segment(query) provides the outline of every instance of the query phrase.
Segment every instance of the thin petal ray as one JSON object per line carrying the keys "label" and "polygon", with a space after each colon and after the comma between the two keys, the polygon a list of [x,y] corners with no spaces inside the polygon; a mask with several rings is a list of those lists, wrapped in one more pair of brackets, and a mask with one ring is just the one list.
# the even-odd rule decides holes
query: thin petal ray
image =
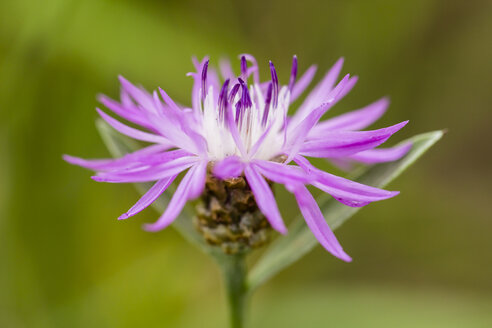
{"label": "thin petal ray", "polygon": [[144,230],[155,232],[163,229],[172,223],[181,212],[184,206],[189,199],[196,197],[196,187],[192,184],[199,182],[202,174],[200,164],[192,167],[186,174],[181,182],[178,186],[165,211],[161,217],[154,223],[144,225]]}
{"label": "thin petal ray", "polygon": [[322,212],[314,199],[305,186],[299,185],[294,188],[293,192],[295,196],[302,214],[308,226],[321,245],[329,252],[335,256],[347,262],[353,260],[343,250],[337,239],[324,219]]}
{"label": "thin petal ray", "polygon": [[245,166],[245,175],[248,182],[250,186],[258,206],[269,222],[273,228],[282,234],[287,233],[287,229],[282,219],[273,194],[270,188],[265,180],[254,168],[250,166]]}
{"label": "thin petal ray", "polygon": [[127,212],[121,215],[118,219],[121,220],[126,219],[142,211],[156,200],[169,186],[173,182],[177,175],[162,179],[156,182]]}

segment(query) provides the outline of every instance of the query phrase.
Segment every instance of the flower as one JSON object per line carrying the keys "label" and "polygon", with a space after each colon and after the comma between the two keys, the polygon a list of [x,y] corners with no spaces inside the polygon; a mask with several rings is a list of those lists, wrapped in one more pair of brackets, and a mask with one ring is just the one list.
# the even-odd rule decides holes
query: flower
{"label": "flower", "polygon": [[372,163],[398,159],[409,150],[410,145],[385,149],[374,149],[403,127],[408,121],[384,128],[370,131],[357,131],[370,125],[382,115],[388,106],[388,100],[384,98],[358,110],[320,122],[321,117],[353,88],[358,78],[347,75],[336,84],[344,59],[338,60],[321,81],[308,95],[295,113],[288,117],[289,105],[298,98],[309,85],[316,71],[315,65],[311,67],[297,80],[297,59],[294,55],[290,78],[287,85],[280,85],[274,65],[269,61],[270,79],[261,83],[257,62],[252,55],[241,55],[241,75],[235,76],[228,61],[220,62],[220,69],[224,82],[220,82],[217,72],[209,66],[209,59],[194,60],[196,72],[188,74],[194,78],[191,108],[176,104],[162,88],[151,94],[121,77],[121,104],[102,95],[100,100],[107,108],[124,119],[143,128],[137,129],[122,123],[97,108],[99,115],[115,129],[123,134],[151,145],[117,159],[88,160],[64,155],[67,162],[97,171],[93,179],[100,182],[133,183],[156,181],[137,203],[118,219],[125,219],[141,211],[152,203],[167,189],[180,173],[187,170],[163,214],[155,223],[144,225],[147,231],[157,231],[163,229],[172,223],[188,201],[202,195],[210,167],[216,178],[225,180],[242,176],[246,180],[258,207],[274,229],[282,234],[288,233],[270,186],[271,182],[281,184],[294,195],[306,223],[322,246],[335,256],[345,261],[352,260],[342,248],[325,220],[321,211],[306,185],[311,185],[331,195],[338,201],[348,206],[359,207],[398,195],[397,191],[388,191],[365,185],[323,171],[310,164],[308,157],[331,159],[335,161],[356,161]]}

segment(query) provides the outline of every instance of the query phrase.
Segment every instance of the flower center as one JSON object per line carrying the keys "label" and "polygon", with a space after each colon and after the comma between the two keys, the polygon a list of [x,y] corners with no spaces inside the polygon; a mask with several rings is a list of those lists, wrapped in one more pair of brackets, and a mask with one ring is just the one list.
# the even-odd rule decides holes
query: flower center
{"label": "flower center", "polygon": [[270,62],[271,81],[264,83],[256,81],[248,86],[247,82],[250,75],[254,72],[254,68],[248,69],[244,55],[241,59],[241,76],[236,78],[233,84],[229,78],[225,81],[219,91],[217,85],[207,85],[207,79],[208,61],[204,65],[202,71],[202,85],[201,89],[203,121],[203,130],[207,143],[209,160],[220,160],[228,156],[236,155],[245,160],[258,159],[270,159],[281,154],[281,150],[285,140],[285,131],[291,90],[297,73],[297,61],[294,60],[291,78],[288,85],[279,89],[278,77],[274,65]]}

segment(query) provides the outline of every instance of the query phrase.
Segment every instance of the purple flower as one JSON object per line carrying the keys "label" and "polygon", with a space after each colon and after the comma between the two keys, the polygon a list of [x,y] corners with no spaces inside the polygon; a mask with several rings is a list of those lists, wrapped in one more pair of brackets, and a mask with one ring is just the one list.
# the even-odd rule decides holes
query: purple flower
{"label": "purple flower", "polygon": [[331,195],[346,206],[359,207],[398,195],[397,191],[388,191],[361,184],[317,169],[308,161],[307,157],[324,158],[341,162],[354,161],[373,163],[396,160],[409,151],[410,145],[385,149],[375,149],[405,125],[407,121],[385,128],[367,131],[357,131],[370,125],[382,115],[388,106],[388,100],[384,98],[360,109],[320,122],[321,117],[353,88],[358,78],[347,75],[336,84],[343,62],[342,58],[330,69],[319,84],[311,91],[295,113],[288,117],[288,108],[309,85],[317,69],[313,65],[297,80],[297,59],[294,55],[290,79],[286,86],[280,85],[274,65],[270,61],[270,78],[261,83],[256,59],[250,55],[242,55],[241,60],[241,75],[237,77],[226,60],[220,63],[221,75],[225,81],[221,83],[217,72],[208,65],[208,59],[193,62],[197,71],[189,74],[194,80],[191,108],[177,104],[161,89],[151,94],[120,77],[122,87],[120,103],[103,96],[99,99],[106,107],[124,119],[143,128],[138,129],[125,125],[98,109],[99,114],[110,125],[121,133],[151,145],[117,159],[86,160],[69,156],[64,157],[67,162],[97,171],[94,181],[122,183],[156,182],[136,204],[119,218],[125,219],[143,210],[159,197],[181,172],[187,171],[177,188],[166,210],[155,223],[144,225],[147,231],[157,231],[163,229],[173,222],[188,201],[199,197],[203,192],[209,166],[218,179],[227,179],[243,175],[252,191],[258,207],[274,229],[284,235],[287,231],[268,181],[284,185],[295,197],[307,224],[323,247],[338,258],[347,261],[352,260],[343,250],[324,218],[318,205],[305,185],[311,185]]}

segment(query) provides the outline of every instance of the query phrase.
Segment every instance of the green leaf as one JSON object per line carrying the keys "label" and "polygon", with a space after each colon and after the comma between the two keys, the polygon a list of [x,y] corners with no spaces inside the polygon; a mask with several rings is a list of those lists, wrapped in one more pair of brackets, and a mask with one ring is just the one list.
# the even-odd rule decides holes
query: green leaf
{"label": "green leaf", "polygon": [[[108,149],[113,157],[121,157],[142,147],[134,140],[119,133],[109,126],[106,122],[101,119],[97,119],[96,125],[101,136]],[[189,207],[185,207],[179,217],[174,222],[172,226],[180,232],[184,237],[187,240],[206,253],[213,255],[216,258],[221,258],[223,254],[218,248],[208,245],[203,238],[194,227],[192,221],[192,212]],[[166,208],[170,198],[169,198],[168,194],[174,190],[170,187],[167,191],[160,196],[153,204],[153,205],[159,213],[163,213]],[[139,193],[143,195],[152,185],[151,183],[136,183],[135,185]]]}
{"label": "green leaf", "polygon": [[[284,269],[295,262],[315,247],[318,243],[314,236],[308,228],[302,217],[298,217],[293,223],[289,229],[289,233],[285,236],[280,237],[272,243],[259,260],[251,271],[248,280],[248,287],[253,290]],[[363,169],[352,177],[351,180],[380,188],[384,187],[399,175],[412,164],[443,136],[443,131],[434,131],[428,133],[417,135],[401,143],[401,144],[411,142],[413,146],[409,153],[399,160],[387,163],[377,164]],[[334,230],[361,209],[346,206],[335,200],[327,194],[323,194],[317,201],[330,227]]]}

